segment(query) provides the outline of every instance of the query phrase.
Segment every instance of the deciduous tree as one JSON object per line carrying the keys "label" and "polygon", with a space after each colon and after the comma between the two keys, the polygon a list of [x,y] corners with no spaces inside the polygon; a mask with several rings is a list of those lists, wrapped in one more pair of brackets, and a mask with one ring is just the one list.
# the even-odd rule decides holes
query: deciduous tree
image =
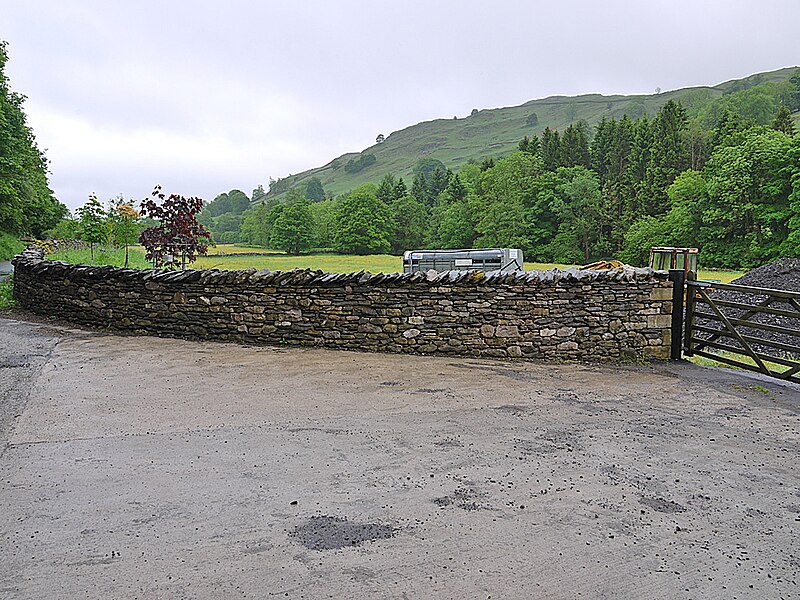
{"label": "deciduous tree", "polygon": [[149,198],[144,199],[141,204],[141,213],[145,216],[159,221],[159,225],[147,228],[141,233],[139,241],[145,247],[147,260],[153,261],[155,267],[172,266],[175,260],[167,260],[181,255],[181,265],[195,261],[198,255],[205,255],[207,251],[207,243],[212,236],[197,220],[196,215],[203,209],[203,200],[198,197],[186,197],[175,194],[167,196],[161,190],[161,186],[157,185]]}
{"label": "deciduous tree", "polygon": [[385,253],[389,251],[391,246],[389,241],[391,225],[387,206],[376,197],[376,187],[372,184],[365,184],[356,188],[347,196],[341,200],[336,220],[336,232],[334,238],[334,247],[337,251],[347,254],[368,254]]}
{"label": "deciduous tree", "polygon": [[94,260],[94,248],[95,244],[100,244],[108,241],[109,231],[109,226],[108,217],[102,205],[95,194],[91,194],[87,202],[81,207],[76,210],[80,224],[80,233],[81,239],[89,243],[92,262]]}
{"label": "deciduous tree", "polygon": [[271,247],[294,255],[298,255],[312,246],[314,231],[314,223],[311,211],[311,202],[305,198],[297,198],[286,205],[284,209],[274,223],[271,231],[270,240]]}

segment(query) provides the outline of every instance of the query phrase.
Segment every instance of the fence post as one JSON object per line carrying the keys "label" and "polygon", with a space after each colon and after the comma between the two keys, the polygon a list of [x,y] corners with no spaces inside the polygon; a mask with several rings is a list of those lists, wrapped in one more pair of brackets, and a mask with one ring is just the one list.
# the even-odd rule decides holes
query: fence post
{"label": "fence post", "polygon": [[696,289],[688,283],[696,280],[696,272],[689,271],[688,280],[686,287],[686,312],[684,338],[684,354],[687,356],[693,356],[693,324],[696,301]]}
{"label": "fence post", "polygon": [[672,307],[671,332],[671,341],[670,360],[679,360],[682,356],[681,349],[683,338],[684,301],[685,279],[686,277],[684,269],[669,269],[669,280],[673,282]]}

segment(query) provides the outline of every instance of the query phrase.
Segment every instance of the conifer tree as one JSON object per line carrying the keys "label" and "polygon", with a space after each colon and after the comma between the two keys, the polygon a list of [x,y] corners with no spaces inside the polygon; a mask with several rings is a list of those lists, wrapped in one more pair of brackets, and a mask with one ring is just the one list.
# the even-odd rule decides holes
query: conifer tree
{"label": "conifer tree", "polygon": [[790,136],[794,136],[794,126],[790,112],[788,108],[785,104],[781,104],[772,124],[772,128],[778,131],[780,131]]}

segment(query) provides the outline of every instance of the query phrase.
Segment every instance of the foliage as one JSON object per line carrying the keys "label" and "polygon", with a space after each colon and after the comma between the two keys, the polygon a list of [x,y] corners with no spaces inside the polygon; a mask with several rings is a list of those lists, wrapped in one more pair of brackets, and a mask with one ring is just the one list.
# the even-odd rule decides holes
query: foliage
{"label": "foliage", "polygon": [[279,194],[288,190],[291,184],[291,180],[287,177],[285,178],[278,178],[277,180],[272,178],[269,179],[269,190],[268,194],[271,195]]}
{"label": "foliage", "polygon": [[539,124],[539,119],[537,113],[533,112],[527,116],[527,117],[525,121],[526,126],[531,127],[535,127]]}
{"label": "foliage", "polygon": [[[249,209],[251,200],[245,193],[237,189],[225,193],[219,194],[214,200],[206,205],[196,219],[210,231],[214,240],[218,242],[233,241],[239,241],[241,237],[240,232],[244,212]],[[264,198],[263,187],[260,186],[253,192]]]}
{"label": "foliage", "polygon": [[321,180],[317,177],[312,177],[307,183],[305,189],[305,197],[312,202],[319,202],[325,199],[326,195]]}
{"label": "foliage", "polygon": [[336,203],[332,200],[322,200],[324,201],[312,204],[310,208],[314,226],[312,243],[312,247],[320,249],[325,248],[331,248],[333,244],[335,229]]}
{"label": "foliage", "polygon": [[66,207],[55,199],[49,187],[47,175],[47,161],[44,154],[37,146],[32,129],[28,126],[23,107],[25,96],[11,90],[5,72],[8,59],[6,42],[0,41],[0,231],[38,236],[45,230],[54,226],[60,219],[68,214]]}
{"label": "foliage", "polygon": [[249,208],[251,200],[245,193],[238,189],[234,189],[228,192],[220,194],[214,198],[211,202],[205,205],[202,212],[211,217],[217,217],[225,213],[231,213],[239,215]]}
{"label": "foliage", "polygon": [[254,203],[262,201],[267,197],[267,193],[264,189],[263,185],[259,184],[253,191],[251,195],[251,202]]}
{"label": "foliage", "polygon": [[[62,261],[77,264],[86,264],[91,263],[100,266],[111,266],[124,267],[126,262],[126,254],[124,249],[110,246],[97,246],[93,257],[88,249],[65,248],[57,250],[53,253],[46,256],[47,260]],[[128,263],[129,268],[148,269],[152,268],[152,264],[146,260],[144,251],[138,247],[132,247],[129,252]]]}
{"label": "foliage", "polygon": [[792,187],[791,178],[800,171],[800,165],[791,161],[792,139],[783,133],[765,128],[754,128],[737,144],[718,148],[710,158],[703,173],[709,197],[703,211],[701,232],[704,264],[717,267],[758,266],[780,255],[790,233],[789,228],[793,214],[789,197]]}
{"label": "foliage", "polygon": [[13,276],[11,276],[0,282],[0,310],[4,309],[13,308],[15,305],[15,301],[13,295]]}
{"label": "foliage", "polygon": [[377,160],[374,154],[368,154],[361,154],[358,159],[352,159],[347,162],[344,167],[344,171],[348,173],[357,173],[374,164]]}
{"label": "foliage", "polygon": [[80,225],[80,239],[88,242],[93,256],[94,252],[94,245],[103,243],[108,241],[109,235],[109,225],[106,213],[102,205],[93,193],[87,202],[76,211]]}
{"label": "foliage", "polygon": [[365,184],[357,188],[341,201],[338,210],[336,220],[336,232],[334,236],[334,247],[338,252],[353,254],[374,254],[388,252],[391,246],[389,240],[391,228],[387,206],[377,198],[375,185]]}
{"label": "foliage", "polygon": [[258,205],[245,212],[242,217],[242,222],[240,228],[241,237],[245,241],[256,246],[268,247],[269,244],[272,226],[279,216],[285,206],[273,198],[268,201]]}
{"label": "foliage", "polygon": [[436,170],[446,171],[446,167],[440,160],[429,157],[425,157],[419,159],[413,169],[413,174],[415,178],[421,176],[428,180],[430,180]]}
{"label": "foliage", "polygon": [[771,125],[773,129],[780,131],[789,136],[793,136],[795,132],[790,110],[785,104],[781,104]]}
{"label": "foliage", "polygon": [[144,227],[139,219],[140,215],[133,205],[133,201],[127,203],[121,196],[110,202],[108,213],[108,218],[110,226],[110,233],[109,238],[113,245],[117,246],[123,246],[125,249],[125,262],[124,266],[128,268],[129,258],[129,245],[135,243]]}
{"label": "foliage", "polygon": [[304,198],[298,198],[287,204],[274,223],[270,235],[270,247],[296,255],[311,247],[314,234],[314,224],[310,201]]}
{"label": "foliage", "polygon": [[744,89],[732,92],[699,107],[694,116],[701,125],[707,128],[713,127],[723,112],[728,111],[738,114],[742,119],[747,120],[756,125],[769,125],[781,104],[790,97],[792,85],[788,82],[783,82],[766,82]]}
{"label": "foliage", "polygon": [[[702,263],[731,268],[753,265],[779,256],[800,256],[800,154],[787,109],[800,98],[800,74],[795,70],[797,82],[786,81],[793,71],[787,70],[708,88],[668,92],[655,96],[604,98],[600,101],[548,100],[491,112],[492,119],[438,120],[404,130],[390,147],[380,149],[382,172],[333,173],[351,156],[350,169],[367,154],[345,156],[320,169],[291,180],[309,196],[308,177],[324,179],[326,187],[343,195],[314,209],[313,247],[335,247],[343,252],[399,251],[422,244],[435,247],[519,246],[528,257],[541,262],[582,263],[613,257],[644,265],[652,245],[700,246]],[[239,230],[241,238],[266,245],[271,238],[268,232],[295,191],[283,196],[270,195],[270,210],[249,211]],[[535,113],[542,134],[536,135],[527,119]],[[372,177],[379,185],[367,193],[360,183]],[[410,191],[396,173],[408,176],[412,172]],[[253,227],[257,211],[262,221]],[[516,144],[511,131],[519,131]]]}
{"label": "foliage", "polygon": [[24,248],[24,244],[18,240],[15,236],[4,233],[0,233],[0,260],[9,260],[21,252]]}
{"label": "foliage", "polygon": [[427,232],[428,222],[428,213],[426,208],[421,202],[410,196],[406,196],[393,201],[389,208],[389,215],[392,228],[390,239],[392,253],[400,254],[407,250],[421,248]]}
{"label": "foliage", "polygon": [[168,266],[167,258],[180,256],[190,263],[195,261],[197,256],[207,253],[207,242],[211,237],[210,233],[197,221],[196,216],[203,208],[203,200],[197,197],[188,198],[175,194],[167,196],[161,192],[161,187],[157,185],[149,198],[142,200],[141,211],[143,215],[160,221],[159,225],[147,228],[141,234],[139,240],[146,250],[146,258],[154,263],[155,267]]}
{"label": "foliage", "polygon": [[49,239],[80,239],[80,222],[76,219],[66,217],[59,220],[59,222],[51,229],[44,232],[44,236]]}

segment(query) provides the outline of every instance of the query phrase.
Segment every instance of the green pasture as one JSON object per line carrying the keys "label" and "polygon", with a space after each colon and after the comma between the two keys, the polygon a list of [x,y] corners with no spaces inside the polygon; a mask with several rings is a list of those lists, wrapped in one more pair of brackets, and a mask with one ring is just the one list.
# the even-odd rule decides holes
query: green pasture
{"label": "green pasture", "polygon": [[[276,271],[285,271],[293,269],[307,269],[342,273],[349,272],[368,271],[374,273],[402,272],[402,257],[390,255],[367,255],[363,256],[330,254],[326,253],[295,256],[263,249],[237,245],[219,245],[209,248],[207,256],[201,256],[190,267],[196,269],[242,270],[251,268],[260,269],[265,268]],[[92,262],[89,250],[64,250],[51,255],[50,259],[74,263],[122,266],[124,262],[124,249],[95,248],[95,260]],[[700,269],[698,278],[728,282],[742,275],[743,271],[713,271]],[[152,268],[144,258],[144,251],[139,247],[131,247],[130,252],[130,266],[134,268]],[[525,262],[525,270],[546,270],[554,268],[564,269],[576,265]]]}

